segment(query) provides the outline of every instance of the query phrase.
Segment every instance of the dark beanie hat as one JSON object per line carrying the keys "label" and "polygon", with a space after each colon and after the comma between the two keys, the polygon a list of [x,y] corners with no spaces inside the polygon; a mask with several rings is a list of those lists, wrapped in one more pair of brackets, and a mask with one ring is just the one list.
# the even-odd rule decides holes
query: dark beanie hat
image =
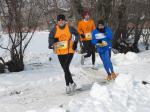
{"label": "dark beanie hat", "polygon": [[98,26],[100,24],[104,25],[104,23],[105,25],[104,20],[98,20]]}
{"label": "dark beanie hat", "polygon": [[65,15],[61,14],[60,13],[57,17],[57,21],[62,20],[66,20],[65,17]]}

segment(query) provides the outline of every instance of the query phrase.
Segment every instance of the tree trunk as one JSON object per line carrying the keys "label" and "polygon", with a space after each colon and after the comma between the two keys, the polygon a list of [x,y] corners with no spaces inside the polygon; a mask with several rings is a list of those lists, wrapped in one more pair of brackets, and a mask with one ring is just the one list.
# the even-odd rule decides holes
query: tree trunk
{"label": "tree trunk", "polygon": [[10,60],[11,61],[6,62],[7,67],[8,65],[8,70],[11,72],[19,72],[23,70],[24,70],[24,66],[23,57],[22,55],[15,54],[14,53],[12,57],[14,58]]}
{"label": "tree trunk", "polygon": [[2,57],[0,57],[0,61],[1,59],[2,63],[0,63],[0,73],[4,73],[5,71],[5,63]]}

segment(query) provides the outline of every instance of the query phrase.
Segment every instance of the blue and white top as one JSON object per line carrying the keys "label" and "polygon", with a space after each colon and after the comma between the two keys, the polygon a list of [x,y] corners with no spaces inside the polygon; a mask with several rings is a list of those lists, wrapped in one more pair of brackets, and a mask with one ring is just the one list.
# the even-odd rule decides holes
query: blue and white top
{"label": "blue and white top", "polygon": [[[101,32],[97,29],[93,30],[92,35],[92,42],[95,46],[96,44],[96,47],[99,53],[101,53],[107,50],[110,50],[112,47],[112,39],[113,35],[112,31],[109,27],[105,27],[105,33]],[[102,46],[98,43],[99,40],[103,41],[101,42],[105,44],[106,45]]]}

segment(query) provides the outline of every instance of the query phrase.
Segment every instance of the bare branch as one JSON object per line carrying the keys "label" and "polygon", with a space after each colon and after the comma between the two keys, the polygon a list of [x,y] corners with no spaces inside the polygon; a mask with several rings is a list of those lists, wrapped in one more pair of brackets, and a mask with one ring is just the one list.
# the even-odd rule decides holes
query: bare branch
{"label": "bare branch", "polygon": [[7,48],[0,45],[0,48],[10,51],[11,50]]}

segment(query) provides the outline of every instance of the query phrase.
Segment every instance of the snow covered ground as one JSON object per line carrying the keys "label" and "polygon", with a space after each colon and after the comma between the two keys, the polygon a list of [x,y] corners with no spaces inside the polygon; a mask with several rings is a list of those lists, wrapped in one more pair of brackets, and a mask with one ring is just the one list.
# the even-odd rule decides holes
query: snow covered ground
{"label": "snow covered ground", "polygon": [[[98,55],[96,55],[96,65],[98,70],[91,69],[91,58],[87,59],[83,67],[80,63],[81,54],[75,54],[70,67],[74,80],[79,88],[72,97],[65,94],[65,88],[64,75],[59,63],[56,55],[52,51],[47,49],[48,43],[47,37],[49,32],[36,32],[32,41],[29,45],[29,47],[26,52],[25,61],[26,66],[24,71],[17,73],[10,73],[0,74],[0,112],[150,112],[150,57],[150,51],[143,51],[137,54],[130,52],[125,55],[123,54],[112,54],[112,61],[114,65],[115,71],[120,74],[115,81],[108,83],[103,83],[106,76],[102,63],[100,60]],[[52,61],[48,61],[49,57],[52,57]],[[142,81],[148,82],[148,84],[142,83]]]}

